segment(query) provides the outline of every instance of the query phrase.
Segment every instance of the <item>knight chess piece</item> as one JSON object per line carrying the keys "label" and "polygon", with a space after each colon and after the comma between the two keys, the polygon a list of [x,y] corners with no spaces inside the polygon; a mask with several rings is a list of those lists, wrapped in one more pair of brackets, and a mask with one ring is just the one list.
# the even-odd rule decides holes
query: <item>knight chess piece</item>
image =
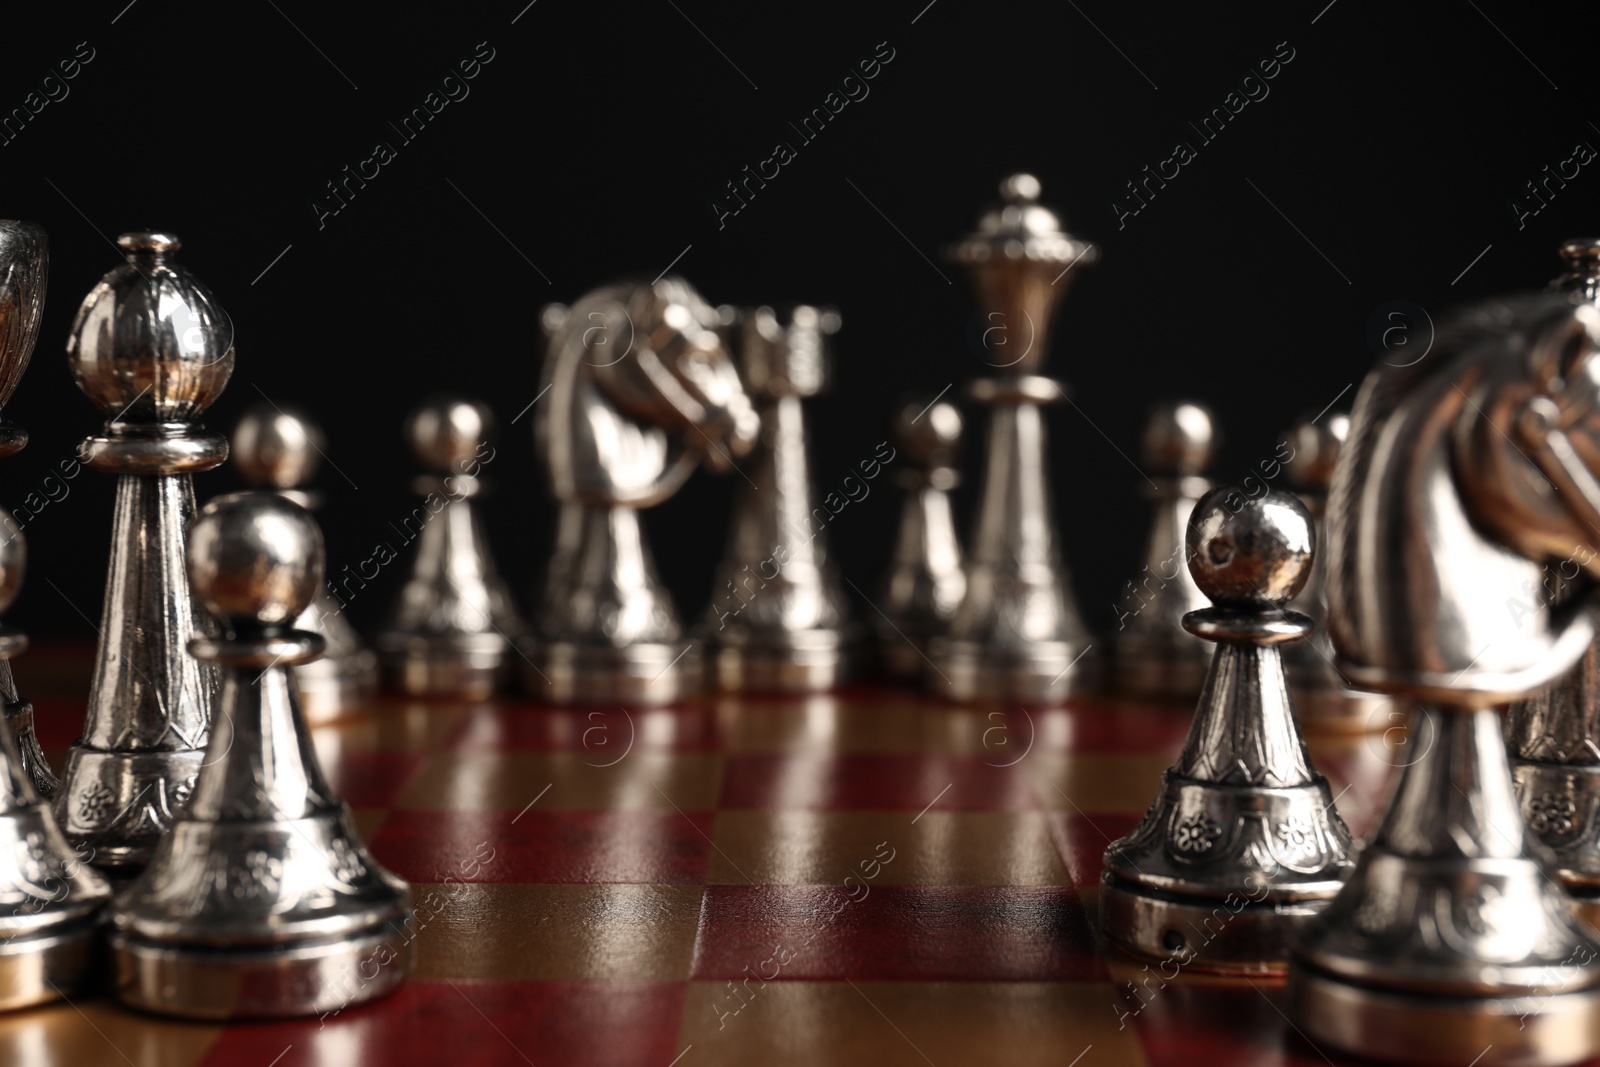
{"label": "knight chess piece", "polygon": [[1046,466],[1045,427],[1041,406],[1066,398],[1061,384],[1041,375],[1051,318],[1077,267],[1095,262],[1099,249],[1064,232],[1055,213],[1037,203],[1041,185],[1031,174],[1014,174],[1001,184],[1003,203],[984,212],[977,231],[952,249],[949,257],[968,268],[982,303],[986,359],[998,374],[971,383],[969,395],[991,408],[984,481],[968,557],[965,594],[944,635],[933,640],[927,681],[931,691],[953,700],[1056,701],[1073,691],[1083,674],[1079,660],[1092,647],[1075,605],[1056,541]]}
{"label": "knight chess piece", "polygon": [[217,1019],[328,1013],[387,994],[403,980],[411,966],[408,886],[368,855],[348,809],[325,783],[288,670],[321,654],[323,638],[291,626],[312,601],[323,577],[322,534],[307,511],[277,493],[249,492],[222,496],[205,505],[189,531],[187,565],[194,593],[218,622],[222,637],[192,637],[188,652],[221,670],[222,683],[210,749],[192,796],[138,879],[117,897],[111,913],[116,996],[137,1008],[183,1017]]}
{"label": "knight chess piece", "polygon": [[92,851],[95,865],[123,876],[142,866],[192,789],[204,755],[212,718],[215,672],[183,652],[189,638],[210,626],[193,603],[183,562],[183,537],[196,507],[191,475],[220,466],[227,457],[227,439],[204,429],[197,420],[224,389],[234,365],[233,325],[210,292],[173,259],[180,241],[167,233],[128,233],[117,239],[128,260],[102,277],[79,308],[66,349],[77,386],[108,416],[104,432],[83,442],[79,456],[87,468],[117,475],[108,575],[84,731],[69,752],[54,811],[69,840]]}
{"label": "knight chess piece", "polygon": [[511,598],[498,573],[478,506],[488,486],[481,472],[495,458],[493,414],[484,404],[441,394],[424,402],[408,419],[405,432],[417,459],[427,472],[413,483],[422,500],[397,526],[403,537],[418,544],[410,572],[385,630],[375,643],[397,686],[410,695],[451,695],[474,700],[492,695],[506,677],[512,640],[523,629]]}
{"label": "knight chess piece", "polygon": [[913,400],[901,406],[895,422],[896,445],[904,461],[898,480],[904,494],[898,531],[882,598],[877,627],[881,657],[888,674],[904,680],[920,678],[927,668],[926,652],[932,639],[944,633],[966,590],[962,547],[954,525],[950,496],[960,477],[955,464],[964,422],[957,406],[936,398]]}
{"label": "knight chess piece", "polygon": [[1216,645],[1186,745],[1137,829],[1106,849],[1100,901],[1108,937],[1137,956],[1175,960],[1181,966],[1221,972],[1280,973],[1287,968],[1290,940],[1334,897],[1349,869],[1352,843],[1325,778],[1314,769],[1292,711],[1279,645],[1306,638],[1313,626],[1307,617],[1284,608],[1309,578],[1315,546],[1315,522],[1297,498],[1276,489],[1250,499],[1239,489],[1217,488],[1198,500],[1187,523],[1186,552],[1193,580],[1214,606],[1187,613],[1182,622],[1191,633]]}
{"label": "knight chess piece", "polygon": [[1184,629],[1183,617],[1210,604],[1191,576],[1185,553],[1187,523],[1197,500],[1213,487],[1203,474],[1210,465],[1218,443],[1215,416],[1204,405],[1194,401],[1160,403],[1149,413],[1143,437],[1142,459],[1149,476],[1145,491],[1152,504],[1153,517],[1141,573],[1125,585],[1116,607],[1119,628],[1116,637],[1119,687],[1139,697],[1192,701],[1200,693],[1212,656],[1209,646]]}
{"label": "knight chess piece", "polygon": [[[314,512],[320,504],[320,495],[306,488],[319,466],[324,440],[320,427],[298,411],[268,402],[250,408],[237,424],[232,439],[231,460],[242,481],[254,488],[272,490]],[[303,713],[311,723],[330,719],[364,702],[376,692],[378,680],[377,656],[364,646],[359,635],[343,614],[343,605],[323,586],[294,627],[322,635],[326,645],[324,656],[293,668]]]}
{"label": "knight chess piece", "polygon": [[[110,887],[66,841],[50,812],[48,802],[36,791],[12,733],[0,730],[0,1009],[10,1010],[75,994],[92,973],[103,909],[111,897]],[[22,582],[26,555],[25,542],[9,514],[0,509],[0,523],[10,534],[0,538],[0,615],[12,605]],[[0,625],[0,661],[8,660],[26,647],[27,637],[11,627]]]}
{"label": "knight chess piece", "polygon": [[[1539,595],[1546,559],[1575,559],[1600,525],[1600,486],[1591,463],[1600,452],[1600,420],[1594,363],[1600,340],[1600,312],[1576,293],[1557,293],[1489,302],[1440,327],[1428,358],[1404,367],[1377,365],[1360,389],[1328,503],[1328,617],[1341,673],[1361,688],[1395,696],[1414,707],[1402,751],[1408,754],[1385,814],[1343,889],[1294,949],[1288,995],[1292,1015],[1309,1040],[1367,1057],[1415,1062],[1420,1049],[1435,1063],[1566,1064],[1600,1053],[1600,944],[1583,928],[1557,881],[1550,854],[1524,823],[1495,706],[1529,697],[1571,669],[1594,641],[1596,625],[1589,596],[1554,605]],[[1600,562],[1589,553],[1586,582],[1600,575]]]}
{"label": "knight chess piece", "polygon": [[725,344],[737,361],[744,386],[752,396],[761,422],[761,432],[739,483],[727,550],[716,570],[711,601],[702,625],[709,681],[725,691],[792,692],[824,691],[839,683],[851,668],[849,607],[827,548],[826,524],[816,517],[832,513],[813,495],[808,457],[809,443],[801,400],[821,393],[829,376],[829,338],[840,328],[838,313],[802,304],[792,309],[785,323],[770,307],[717,309]]}
{"label": "knight chess piece", "polygon": [[702,674],[698,654],[686,640],[669,594],[660,582],[638,520],[638,510],[667,500],[699,466],[726,471],[755,445],[761,422],[716,331],[718,315],[685,281],[670,275],[652,284],[618,284],[586,294],[564,314],[549,308],[543,319],[550,338],[533,432],[559,508],[555,543],[532,631],[519,645],[528,663],[523,676],[530,694],[552,703],[669,703],[692,691]]}
{"label": "knight chess piece", "polygon": [[[0,220],[0,409],[9,402],[31,358],[39,332],[48,280],[48,237],[42,226],[25,221]],[[41,750],[35,732],[33,705],[20,696],[9,661],[0,659],[0,710],[16,744],[24,770],[42,797],[52,798],[60,784]],[[27,430],[0,417],[0,458],[15,454],[28,444]]]}

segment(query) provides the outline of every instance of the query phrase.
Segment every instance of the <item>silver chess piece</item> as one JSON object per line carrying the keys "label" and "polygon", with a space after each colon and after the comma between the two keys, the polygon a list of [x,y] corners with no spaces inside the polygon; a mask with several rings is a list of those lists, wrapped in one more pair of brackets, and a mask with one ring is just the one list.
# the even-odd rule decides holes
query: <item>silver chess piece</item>
{"label": "silver chess piece", "polygon": [[1308,579],[1315,549],[1315,522],[1298,498],[1274,489],[1251,499],[1238,489],[1218,488],[1200,499],[1186,527],[1187,568],[1213,606],[1188,613],[1182,623],[1194,635],[1216,645],[1187,742],[1138,828],[1106,849],[1100,901],[1108,937],[1135,954],[1220,972],[1282,973],[1292,938],[1338,891],[1349,869],[1352,843],[1325,778],[1314,769],[1292,711],[1279,645],[1304,639],[1312,630],[1310,618],[1285,608]]}
{"label": "silver chess piece", "polygon": [[783,321],[770,307],[717,309],[723,334],[761,421],[760,437],[744,468],[748,481],[739,482],[728,547],[715,573],[711,601],[702,625],[709,681],[725,691],[799,692],[824,691],[841,682],[852,665],[848,604],[827,548],[828,498],[814,498],[808,458],[809,443],[802,400],[822,392],[829,376],[829,339],[840,327],[838,312],[800,304]]}
{"label": "silver chess piece", "polygon": [[[72,995],[87,982],[97,958],[102,912],[111,897],[110,887],[86,862],[89,856],[75,852],[58,828],[46,800],[35,789],[12,733],[0,730],[0,1009],[9,1010]],[[0,510],[0,521],[11,533],[0,539],[0,615],[11,606],[22,583],[26,552],[22,534],[11,527],[11,516]],[[8,660],[27,646],[26,636],[8,626],[0,625],[0,661]]]}
{"label": "silver chess piece", "polygon": [[535,414],[535,439],[560,508],[555,544],[531,634],[519,644],[529,664],[523,675],[530,694],[553,703],[668,703],[692,692],[702,675],[699,656],[686,640],[668,591],[660,584],[637,511],[668,499],[699,466],[724,471],[756,444],[761,422],[716,331],[718,315],[684,280],[669,275],[652,284],[618,284],[590,292],[564,313],[548,308],[543,319],[551,337],[542,373],[545,388]]}
{"label": "silver chess piece", "polygon": [[967,563],[966,591],[945,635],[932,641],[929,689],[956,701],[1054,701],[1070,692],[1083,672],[1079,661],[1091,644],[1075,604],[1057,544],[1046,465],[1045,426],[1041,406],[1066,397],[1059,382],[1041,375],[1052,316],[1076,269],[1096,261],[1099,249],[1064,232],[1055,213],[1039,204],[1040,184],[1031,174],[1014,174],[1001,183],[1002,203],[984,212],[976,232],[950,250],[950,258],[967,267],[979,294],[988,360],[998,373],[970,383],[969,395],[991,409],[983,486]]}
{"label": "silver chess piece", "polygon": [[[1428,357],[1404,367],[1378,365],[1361,386],[1329,501],[1328,571],[1329,619],[1341,674],[1363,689],[1394,695],[1413,705],[1402,768],[1385,815],[1339,895],[1294,949],[1288,996],[1297,1025],[1312,1041],[1371,1058],[1490,1064],[1568,1064],[1600,1053],[1600,946],[1577,920],[1546,849],[1524,823],[1495,706],[1537,693],[1574,666],[1595,638],[1594,604],[1588,595],[1555,605],[1538,596],[1546,559],[1574,559],[1600,526],[1600,359],[1600,311],[1574,293],[1493,301],[1440,328]],[[1585,584],[1600,576],[1600,561],[1589,556]]]}
{"label": "silver chess piece", "polygon": [[202,428],[198,419],[224,389],[234,365],[233,324],[208,290],[173,260],[180,242],[167,233],[128,233],[117,239],[128,260],[97,282],[78,311],[67,345],[68,362],[79,388],[108,416],[105,429],[80,445],[80,457],[87,468],[118,475],[107,582],[84,731],[69,752],[54,811],[68,839],[92,849],[96,866],[125,875],[142,865],[191,792],[202,761],[210,727],[216,673],[184,653],[188,638],[210,626],[193,603],[183,562],[183,537],[196,508],[191,474],[212,469],[227,459],[227,440]]}
{"label": "silver chess piece", "polygon": [[[9,402],[31,358],[39,331],[47,287],[49,259],[47,233],[40,225],[24,221],[0,220],[0,409]],[[35,729],[33,707],[18,691],[9,661],[0,660],[0,710],[15,741],[23,768],[42,797],[51,798],[60,784],[39,746]],[[27,430],[0,417],[0,458],[15,454],[28,444]]]}
{"label": "silver chess piece", "polygon": [[307,511],[276,493],[250,492],[222,496],[205,505],[189,532],[187,562],[194,593],[220,624],[221,637],[198,636],[189,641],[190,654],[222,672],[218,711],[207,759],[191,798],[139,878],[117,896],[111,912],[116,994],[128,1005],[165,1014],[208,1019],[303,1015],[330,1012],[389,993],[405,978],[413,959],[405,930],[410,898],[407,884],[372,861],[346,807],[325,782],[288,671],[322,653],[322,637],[293,627],[323,582],[322,534]]}
{"label": "silver chess piece", "polygon": [[[320,494],[303,487],[309,484],[321,461],[324,437],[319,426],[297,411],[268,402],[250,408],[235,427],[230,450],[231,460],[241,479],[250,487],[275,491],[313,512],[320,504]],[[376,654],[364,646],[359,635],[343,614],[342,605],[323,586],[294,627],[323,636],[327,650],[322,657],[295,667],[292,672],[299,690],[302,711],[311,723],[331,719],[371,698],[377,689],[378,667]]]}
{"label": "silver chess piece", "polygon": [[1196,501],[1213,487],[1204,474],[1213,459],[1219,438],[1213,413],[1200,402],[1185,400],[1158,404],[1148,415],[1143,438],[1142,457],[1149,479],[1144,491],[1152,503],[1152,522],[1141,572],[1125,586],[1115,608],[1118,619],[1116,642],[1119,687],[1135,696],[1192,701],[1201,691],[1213,654],[1210,646],[1183,628],[1186,613],[1208,607],[1211,603],[1194,582],[1186,556],[1186,529]]}
{"label": "silver chess piece", "polygon": [[495,459],[493,414],[485,404],[443,394],[429,398],[408,417],[404,432],[425,472],[413,485],[421,500],[397,527],[404,538],[417,543],[409,575],[386,627],[375,643],[397,686],[409,695],[451,695],[464,699],[483,699],[499,688],[506,675],[514,637],[523,629],[509,593],[498,574],[479,507],[488,486],[482,472]]}
{"label": "silver chess piece", "polygon": [[883,594],[877,628],[882,661],[889,675],[906,680],[920,678],[927,669],[926,651],[932,638],[944,633],[964,595],[966,582],[962,548],[953,520],[950,494],[961,478],[955,465],[964,423],[956,405],[935,399],[909,401],[901,407],[895,422],[896,445],[905,462],[898,479],[904,493],[900,522]]}

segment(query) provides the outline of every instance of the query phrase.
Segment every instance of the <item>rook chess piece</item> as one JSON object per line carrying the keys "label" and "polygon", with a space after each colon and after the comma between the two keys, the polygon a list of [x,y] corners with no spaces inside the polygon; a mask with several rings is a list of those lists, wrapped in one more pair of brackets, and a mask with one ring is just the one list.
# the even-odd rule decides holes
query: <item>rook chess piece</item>
{"label": "rook chess piece", "polygon": [[398,525],[403,537],[418,542],[410,573],[387,627],[375,642],[398,686],[410,695],[453,695],[465,699],[482,699],[493,693],[504,677],[511,641],[522,628],[507,589],[498,575],[477,503],[486,489],[480,472],[495,457],[493,413],[482,404],[441,394],[426,401],[407,420],[406,435],[417,458],[427,472],[413,483],[422,500]]}
{"label": "rook chess piece", "polygon": [[183,537],[195,507],[191,474],[217,467],[227,459],[227,439],[203,429],[198,419],[224,389],[234,364],[232,324],[210,292],[172,259],[180,244],[166,233],[129,233],[117,239],[128,261],[107,273],[82,302],[67,344],[68,360],[78,386],[109,418],[104,430],[79,447],[85,467],[117,475],[109,568],[84,732],[70,749],[54,812],[68,838],[92,850],[96,866],[129,874],[143,863],[194,785],[208,737],[216,673],[184,653],[186,641],[209,626],[192,602],[183,563]]}
{"label": "rook chess piece", "polygon": [[1205,971],[1276,973],[1286,969],[1291,937],[1335,895],[1350,865],[1351,842],[1326,781],[1312,766],[1291,708],[1279,646],[1308,636],[1311,620],[1284,607],[1308,579],[1315,543],[1314,521],[1299,500],[1276,489],[1254,498],[1224,487],[1201,497],[1187,523],[1186,550],[1193,579],[1215,606],[1190,612],[1182,620],[1190,633],[1217,644],[1190,733],[1178,761],[1164,774],[1158,795],[1134,832],[1107,848],[1100,900],[1107,933],[1116,943],[1142,957],[1167,958]]}
{"label": "rook chess piece", "polygon": [[[252,487],[276,491],[313,512],[320,504],[320,495],[306,489],[321,459],[323,435],[319,427],[296,411],[265,402],[248,410],[234,430],[230,457],[242,480]],[[343,606],[323,586],[295,624],[296,628],[322,635],[327,646],[324,656],[293,668],[304,716],[312,722],[330,719],[370,698],[377,689],[377,656],[364,646],[355,629],[343,615]]]}
{"label": "rook chess piece", "polygon": [[1196,501],[1212,488],[1204,475],[1217,445],[1214,416],[1204,405],[1189,400],[1157,405],[1149,415],[1144,433],[1142,458],[1151,478],[1145,489],[1153,504],[1153,519],[1142,572],[1126,585],[1118,604],[1117,661],[1120,687],[1137,696],[1192,701],[1200,693],[1212,656],[1208,646],[1184,629],[1183,620],[1187,612],[1203,609],[1211,603],[1193,582],[1185,551],[1187,523]]}
{"label": "rook chess piece", "polygon": [[411,946],[405,935],[410,890],[369,856],[346,808],[325,782],[288,671],[322,652],[322,637],[291,627],[322,584],[322,534],[307,511],[276,493],[226,494],[205,506],[189,533],[187,563],[194,593],[221,625],[223,637],[193,637],[190,654],[221,669],[222,683],[208,757],[191,798],[143,872],[116,900],[112,911],[116,993],[125,1003],[147,1010],[192,1018],[218,1019],[327,1013],[389,993],[401,982],[412,965]]}
{"label": "rook chess piece", "polygon": [[949,493],[960,483],[955,461],[962,434],[962,416],[955,405],[935,399],[910,401],[901,407],[895,426],[897,445],[905,461],[898,478],[904,493],[900,523],[882,599],[877,628],[882,659],[889,674],[900,679],[918,679],[927,669],[926,655],[931,639],[944,633],[963,596],[966,587],[961,544],[955,530]]}
{"label": "rook chess piece", "polygon": [[951,250],[951,259],[968,267],[986,314],[984,336],[998,375],[973,382],[968,392],[991,410],[985,473],[974,535],[970,541],[965,593],[945,636],[933,640],[928,683],[932,690],[962,703],[979,699],[1038,701],[1059,700],[1074,688],[1080,658],[1090,647],[1057,549],[1046,468],[1045,427],[1040,407],[1066,397],[1057,381],[1038,374],[1047,352],[1047,330],[1074,266],[1095,262],[1098,249],[1063,232],[1056,214],[1039,204],[1040,183],[1030,174],[1014,174],[1001,184],[1002,204],[985,212],[976,232]]}

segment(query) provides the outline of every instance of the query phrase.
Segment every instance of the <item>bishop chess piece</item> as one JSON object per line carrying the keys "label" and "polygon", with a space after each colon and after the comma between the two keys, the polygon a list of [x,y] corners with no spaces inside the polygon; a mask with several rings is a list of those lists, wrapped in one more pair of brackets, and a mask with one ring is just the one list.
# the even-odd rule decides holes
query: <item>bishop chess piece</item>
{"label": "bishop chess piece", "polygon": [[409,573],[387,627],[375,642],[398,687],[410,695],[441,695],[476,700],[492,695],[505,677],[513,639],[522,628],[509,593],[499,576],[478,507],[487,486],[481,472],[495,458],[493,413],[481,403],[443,395],[431,398],[409,416],[405,432],[417,459],[426,471],[413,485],[421,500],[397,526],[402,538],[417,545]]}
{"label": "bishop chess piece", "polygon": [[1185,549],[1187,524],[1196,502],[1213,486],[1203,475],[1211,463],[1217,443],[1214,415],[1203,405],[1190,400],[1159,404],[1150,413],[1144,431],[1142,457],[1150,482],[1144,487],[1153,507],[1152,523],[1141,572],[1126,585],[1116,607],[1119,628],[1116,637],[1119,686],[1135,696],[1191,701],[1200,693],[1212,656],[1209,646],[1183,628],[1187,613],[1205,608],[1211,604],[1191,576]]}
{"label": "bishop chess piece", "polygon": [[79,388],[108,416],[105,429],[79,447],[84,466],[117,476],[108,574],[84,732],[70,749],[55,806],[56,818],[71,841],[90,850],[96,867],[130,875],[145,862],[194,786],[209,735],[216,672],[185,654],[187,640],[209,627],[191,598],[183,560],[183,537],[196,507],[191,475],[221,465],[227,457],[227,439],[203,429],[198,420],[226,386],[234,365],[233,324],[208,290],[173,260],[180,242],[166,233],[129,233],[117,239],[128,261],[106,274],[82,302],[67,344],[68,361]]}
{"label": "bishop chess piece", "polygon": [[[275,491],[314,512],[320,504],[320,494],[306,488],[321,462],[323,437],[321,428],[300,413],[268,402],[250,408],[234,429],[230,458],[241,479],[252,487]],[[378,680],[377,656],[364,646],[359,635],[343,614],[343,605],[322,586],[306,611],[295,622],[295,628],[322,635],[326,648],[324,656],[293,668],[303,712],[311,723],[330,719],[363,703],[375,693]]]}
{"label": "bishop chess piece", "polygon": [[[41,322],[48,277],[48,239],[44,228],[34,223],[0,219],[0,409],[9,402],[31,358]],[[17,746],[22,767],[42,797],[50,799],[60,784],[41,750],[35,733],[33,706],[19,694],[9,661],[0,659],[0,709]],[[0,417],[0,459],[17,453],[28,443],[27,430]]]}
{"label": "bishop chess piece", "polygon": [[739,483],[728,547],[715,573],[712,596],[702,628],[710,681],[726,691],[795,692],[824,691],[841,682],[850,667],[848,604],[827,548],[827,520],[834,512],[833,501],[847,499],[838,491],[814,498],[808,459],[808,435],[801,400],[819,394],[829,375],[829,338],[840,328],[838,313],[801,304],[783,322],[771,308],[718,309],[724,336],[762,423],[759,439],[743,469],[747,480]]}
{"label": "bishop chess piece", "polygon": [[291,626],[310,604],[323,578],[322,533],[305,510],[276,493],[227,494],[208,503],[189,532],[187,563],[194,593],[219,623],[222,636],[191,638],[189,653],[221,671],[222,683],[208,757],[192,796],[139,878],[116,898],[112,913],[116,993],[121,1000],[140,1009],[193,1018],[214,1019],[319,1014],[385,995],[401,983],[411,966],[408,885],[372,861],[345,806],[325,782],[290,679],[290,668],[314,659],[324,648],[321,636]]}
{"label": "bishop chess piece", "polygon": [[920,678],[927,668],[926,654],[932,639],[944,633],[965,592],[962,546],[955,530],[949,493],[959,484],[959,472],[955,464],[964,422],[957,406],[935,399],[911,401],[901,407],[895,422],[896,446],[903,461],[898,480],[904,494],[900,521],[877,622],[881,658],[889,675],[907,680]]}
{"label": "bishop chess piece", "polygon": [[685,639],[668,591],[661,585],[638,519],[638,510],[667,500],[699,466],[726,471],[755,445],[761,424],[717,331],[718,315],[685,281],[670,275],[652,284],[618,284],[587,293],[563,315],[551,308],[543,318],[551,339],[542,372],[544,386],[535,416],[535,439],[560,508],[554,549],[532,631],[520,646],[528,665],[523,676],[530,694],[553,703],[669,703],[692,691],[702,675],[697,653]]}
{"label": "bishop chess piece", "polygon": [[1351,837],[1336,811],[1327,780],[1313,767],[1292,711],[1279,645],[1304,639],[1313,629],[1309,618],[1285,608],[1309,577],[1315,545],[1314,520],[1296,497],[1275,489],[1249,499],[1238,489],[1221,488],[1200,498],[1186,527],[1187,564],[1198,587],[1215,605],[1188,613],[1182,621],[1192,634],[1216,645],[1187,742],[1138,828],[1106,849],[1100,900],[1105,927],[1111,940],[1139,956],[1173,960],[1183,966],[1222,972],[1278,973],[1286,969],[1290,940],[1337,893],[1350,866]]}
{"label": "bishop chess piece", "polygon": [[1037,203],[1041,185],[1031,174],[1015,174],[1001,184],[1003,203],[984,212],[977,231],[951,250],[951,259],[968,267],[983,306],[985,349],[997,375],[972,382],[969,395],[991,409],[984,482],[968,558],[966,590],[945,635],[932,641],[929,689],[956,701],[1056,701],[1073,691],[1090,641],[1072,597],[1056,541],[1046,465],[1045,427],[1041,406],[1066,398],[1060,383],[1037,373],[1044,363],[1050,320],[1077,267],[1095,262],[1099,249],[1064,232],[1055,213]]}
{"label": "bishop chess piece", "polygon": [[[12,733],[0,730],[0,1009],[13,1009],[75,994],[90,976],[95,961],[103,908],[111,898],[111,888],[66,841],[50,812],[48,802],[35,789]],[[0,510],[0,523],[12,532],[0,540],[0,615],[10,607],[22,583],[26,552],[22,533],[13,529],[12,516]],[[26,647],[26,636],[8,626],[0,625],[0,662],[7,661]]]}
{"label": "bishop chess piece", "polygon": [[[1594,365],[1600,340],[1600,312],[1576,293],[1558,293],[1491,302],[1441,327],[1428,357],[1403,368],[1379,364],[1360,388],[1329,502],[1328,615],[1341,673],[1359,687],[1404,699],[1414,707],[1404,741],[1407,756],[1384,816],[1340,894],[1295,948],[1288,993],[1292,1016],[1310,1041],[1372,1058],[1414,1061],[1420,1047],[1433,1063],[1566,1064],[1600,1053],[1600,945],[1578,922],[1546,849],[1522,818],[1496,706],[1528,697],[1572,669],[1597,632],[1589,595],[1554,605],[1539,595],[1547,559],[1578,559],[1600,522],[1595,457],[1600,454],[1600,391]],[[1587,585],[1600,575],[1592,550],[1583,566]]]}

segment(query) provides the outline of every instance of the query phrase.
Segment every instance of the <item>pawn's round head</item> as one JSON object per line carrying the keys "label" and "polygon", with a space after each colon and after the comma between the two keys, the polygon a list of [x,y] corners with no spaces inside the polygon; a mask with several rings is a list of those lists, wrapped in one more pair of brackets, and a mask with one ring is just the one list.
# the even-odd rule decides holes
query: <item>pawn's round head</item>
{"label": "pawn's round head", "polygon": [[324,440],[320,428],[295,410],[266,403],[250,408],[237,424],[231,443],[230,456],[240,476],[251,486],[283,490],[301,487],[310,481],[320,461]]}
{"label": "pawn's round head", "polygon": [[1211,464],[1218,436],[1213,414],[1206,406],[1193,401],[1175,401],[1162,403],[1152,408],[1146,422],[1142,446],[1143,457],[1147,466],[1157,473],[1170,476],[1188,476],[1200,474]]}
{"label": "pawn's round head", "polygon": [[191,589],[206,610],[236,629],[289,625],[311,603],[323,578],[324,551],[321,531],[308,511],[277,493],[254,491],[224,495],[209,502],[192,523],[187,539],[187,562]]}
{"label": "pawn's round head", "polygon": [[1350,423],[1349,416],[1343,413],[1330,413],[1317,418],[1302,418],[1284,437],[1281,443],[1292,450],[1285,463],[1291,483],[1298,488],[1325,493],[1331,485],[1340,452],[1349,432]]}
{"label": "pawn's round head", "polygon": [[0,508],[0,615],[8,611],[19,593],[24,577],[26,562],[26,543],[23,533],[11,514],[5,508]]}
{"label": "pawn's round head", "polygon": [[1197,501],[1188,524],[1186,540],[1190,572],[1200,590],[1219,607],[1265,609],[1280,608],[1299,594],[1309,577],[1315,545],[1315,522],[1305,506],[1294,494],[1274,489],[1253,498],[1237,487],[1218,487]]}
{"label": "pawn's round head", "polygon": [[436,471],[460,471],[482,458],[482,452],[492,439],[495,427],[494,417],[487,405],[455,396],[437,395],[424,401],[407,419],[405,435],[419,462],[426,468]]}
{"label": "pawn's round head", "polygon": [[931,401],[918,398],[906,402],[901,408],[895,420],[895,429],[898,440],[913,463],[938,465],[950,463],[960,445],[964,422],[959,409],[953,404],[936,398]]}

